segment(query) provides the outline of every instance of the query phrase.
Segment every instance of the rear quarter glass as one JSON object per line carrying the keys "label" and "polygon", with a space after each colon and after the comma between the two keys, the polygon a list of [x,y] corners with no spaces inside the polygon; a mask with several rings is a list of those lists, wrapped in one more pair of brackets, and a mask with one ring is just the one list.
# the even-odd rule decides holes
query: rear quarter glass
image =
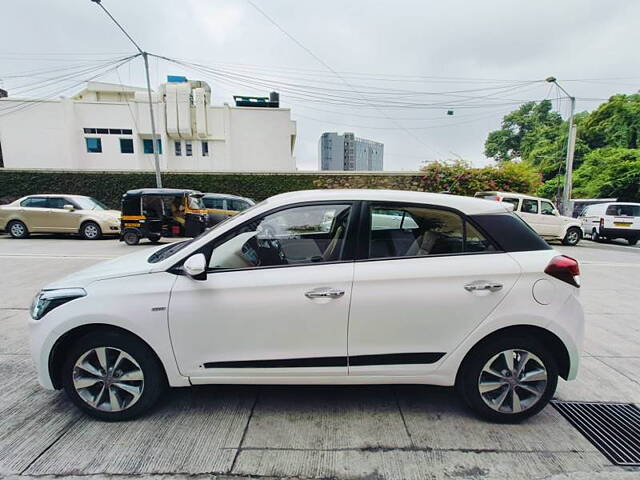
{"label": "rear quarter glass", "polygon": [[512,252],[543,250],[550,250],[551,248],[529,225],[513,213],[500,213],[498,214],[492,214],[472,215],[470,218],[475,222],[500,246],[503,251]]}

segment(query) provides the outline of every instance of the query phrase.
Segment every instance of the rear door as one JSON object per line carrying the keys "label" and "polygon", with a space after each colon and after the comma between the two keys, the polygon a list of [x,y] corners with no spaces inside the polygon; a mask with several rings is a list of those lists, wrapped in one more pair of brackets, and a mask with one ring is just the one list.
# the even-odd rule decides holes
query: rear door
{"label": "rear door", "polygon": [[362,247],[355,265],[349,324],[349,374],[366,376],[377,375],[420,375],[436,368],[438,361],[451,351],[503,300],[520,275],[520,267],[509,255],[500,251],[473,225],[457,212],[432,206],[397,204],[371,204],[366,207],[359,242]]}
{"label": "rear door", "polygon": [[21,209],[21,216],[29,231],[34,232],[49,232],[50,216],[50,210],[48,207],[48,202],[46,197],[40,196],[34,196],[23,200],[20,205]]}
{"label": "rear door", "polygon": [[636,205],[632,204],[614,204],[608,206],[606,212],[604,219],[604,228],[611,229],[630,230],[636,230],[640,231],[640,204]]}

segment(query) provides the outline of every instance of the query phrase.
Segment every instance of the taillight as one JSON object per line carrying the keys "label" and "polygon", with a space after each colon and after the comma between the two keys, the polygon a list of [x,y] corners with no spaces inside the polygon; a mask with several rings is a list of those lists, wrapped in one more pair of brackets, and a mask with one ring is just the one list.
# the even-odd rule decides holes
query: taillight
{"label": "taillight", "polygon": [[604,218],[601,217],[599,223],[600,230],[601,229],[605,228],[604,227]]}
{"label": "taillight", "polygon": [[561,255],[553,258],[544,270],[545,273],[574,286],[580,288],[580,271],[578,261],[566,255]]}

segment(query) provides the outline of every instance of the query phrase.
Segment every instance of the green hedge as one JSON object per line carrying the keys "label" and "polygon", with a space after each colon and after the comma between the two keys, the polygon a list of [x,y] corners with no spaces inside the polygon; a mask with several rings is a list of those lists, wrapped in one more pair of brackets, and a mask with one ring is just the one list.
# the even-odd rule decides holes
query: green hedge
{"label": "green hedge", "polygon": [[[494,167],[472,168],[459,162],[453,165],[431,164],[421,172],[409,173],[263,173],[163,173],[163,186],[170,188],[188,188],[205,192],[227,193],[249,197],[257,201],[282,192],[320,188],[382,188],[436,192],[445,191],[462,195],[470,195],[479,190],[502,190],[529,193],[540,183],[539,176],[516,164],[498,168]],[[25,195],[41,193],[61,193],[85,195],[95,197],[111,207],[119,208],[122,194],[131,189],[149,187],[155,187],[155,175],[151,172],[95,172],[24,170],[0,169],[0,203],[6,203]]]}

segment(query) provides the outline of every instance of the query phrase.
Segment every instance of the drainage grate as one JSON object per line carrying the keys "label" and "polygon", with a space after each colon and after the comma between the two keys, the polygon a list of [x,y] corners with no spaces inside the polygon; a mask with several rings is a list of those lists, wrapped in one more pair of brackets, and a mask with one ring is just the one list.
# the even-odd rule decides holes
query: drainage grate
{"label": "drainage grate", "polygon": [[601,452],[614,464],[622,466],[640,466],[640,409],[633,404],[619,403],[575,402],[566,402],[553,400],[552,405]]}

